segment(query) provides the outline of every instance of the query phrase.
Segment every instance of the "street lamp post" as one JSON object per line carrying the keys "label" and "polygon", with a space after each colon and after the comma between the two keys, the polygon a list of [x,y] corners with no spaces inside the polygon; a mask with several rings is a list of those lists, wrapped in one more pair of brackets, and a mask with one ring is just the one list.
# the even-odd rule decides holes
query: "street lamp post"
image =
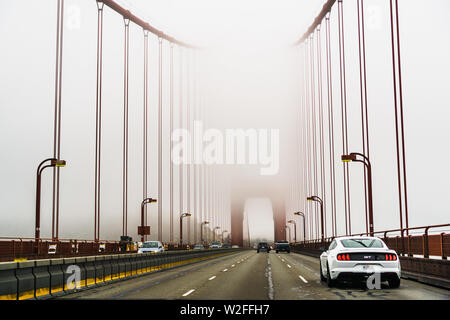
{"label": "street lamp post", "polygon": [[183,243],[183,239],[182,241],[183,236],[183,232],[182,228],[183,226],[182,219],[186,217],[190,217],[192,215],[189,213],[183,213],[180,217],[180,245],[184,244]]}
{"label": "street lamp post", "polygon": [[214,229],[214,243],[216,240],[216,230],[220,229],[221,227],[220,226],[216,226]]}
{"label": "street lamp post", "polygon": [[[360,153],[352,153],[348,155],[342,155],[340,159],[344,162],[358,162],[362,163],[366,166],[367,170],[368,188],[369,213],[369,232],[372,237],[374,235],[373,216],[373,209],[372,186],[372,175],[371,164],[368,158],[364,155]],[[358,159],[357,156],[362,156],[363,160]]]}
{"label": "street lamp post", "polygon": [[[44,169],[50,167],[65,167],[67,161],[54,158],[48,158],[41,162],[38,167],[37,170],[36,196],[36,206],[35,229],[35,240],[38,249],[38,242],[40,238],[40,219],[41,185],[41,176]],[[47,161],[49,164],[44,165]]]}
{"label": "street lamp post", "polygon": [[224,243],[224,233],[229,231],[225,230],[223,230],[222,233],[222,243]]}
{"label": "street lamp post", "polygon": [[321,210],[321,241],[324,242],[324,217],[323,202],[321,198],[317,196],[309,196],[311,197],[307,197],[307,201],[312,201],[319,202]]}
{"label": "street lamp post", "polygon": [[296,243],[296,237],[297,233],[296,228],[296,222],[293,220],[289,220],[288,223],[294,224],[294,243]]}
{"label": "street lamp post", "polygon": [[303,219],[303,242],[307,241],[306,240],[306,230],[305,221],[305,217],[304,213],[300,212],[295,212],[294,215],[301,216]]}
{"label": "street lamp post", "polygon": [[289,230],[288,231],[289,237],[288,236],[289,242],[290,244],[291,240],[291,236],[290,229],[288,225],[285,225],[285,229]]}
{"label": "street lamp post", "polygon": [[152,198],[145,198],[141,203],[141,226],[138,226],[138,234],[141,235],[141,240],[143,243],[145,239],[145,235],[150,235],[150,228],[149,226],[145,226],[145,212],[144,208],[146,204],[150,203],[154,203],[158,201],[157,200]]}
{"label": "street lamp post", "polygon": [[201,231],[200,229],[201,235],[201,242],[203,243],[205,242],[203,238],[203,225],[209,224],[209,221],[203,221],[201,224]]}

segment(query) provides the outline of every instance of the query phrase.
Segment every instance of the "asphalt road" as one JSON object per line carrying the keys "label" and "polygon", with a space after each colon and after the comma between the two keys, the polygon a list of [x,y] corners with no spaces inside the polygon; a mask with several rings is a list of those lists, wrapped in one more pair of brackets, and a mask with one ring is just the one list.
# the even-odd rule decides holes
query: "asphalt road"
{"label": "asphalt road", "polygon": [[196,299],[207,300],[211,299],[228,300],[264,300],[273,299],[290,300],[323,299],[345,300],[356,299],[378,299],[391,300],[414,299],[450,300],[450,291],[403,279],[399,289],[390,289],[384,284],[380,290],[371,290],[344,284],[339,285],[335,288],[328,288],[326,283],[320,282],[319,275],[319,259],[294,253],[257,253],[253,251],[242,251],[233,254],[144,276],[137,278],[110,284],[61,297],[59,299]]}

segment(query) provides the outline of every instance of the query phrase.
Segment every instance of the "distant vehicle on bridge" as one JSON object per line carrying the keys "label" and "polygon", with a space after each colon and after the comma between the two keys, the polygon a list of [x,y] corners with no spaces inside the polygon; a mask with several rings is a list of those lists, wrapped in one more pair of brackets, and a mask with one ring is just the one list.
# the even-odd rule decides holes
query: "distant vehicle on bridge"
{"label": "distant vehicle on bridge", "polygon": [[209,247],[209,248],[213,249],[216,248],[220,248],[222,247],[222,243],[220,242],[212,242]]}
{"label": "distant vehicle on bridge", "polygon": [[275,247],[276,253],[280,253],[278,252],[283,251],[289,253],[290,253],[290,245],[288,241],[279,241],[275,243]]}
{"label": "distant vehicle on bridge", "polygon": [[239,246],[237,245],[232,245],[232,248],[239,248]]}
{"label": "distant vehicle on bridge", "polygon": [[134,251],[134,253],[137,249],[136,250],[137,245],[133,242],[132,237],[126,236],[120,236],[119,246],[121,252]]}
{"label": "distant vehicle on bridge", "polygon": [[259,251],[264,251],[268,253],[270,252],[270,248],[267,242],[260,242],[257,247],[257,253],[261,252]]}
{"label": "distant vehicle on bridge", "polygon": [[155,253],[160,253],[165,251],[163,244],[159,241],[147,241],[142,244],[142,246],[138,249],[138,253],[144,253],[148,252]]}
{"label": "distant vehicle on bridge", "polygon": [[231,245],[227,243],[226,243],[222,245],[222,248],[231,248]]}
{"label": "distant vehicle on bridge", "polygon": [[396,288],[400,287],[401,268],[398,256],[394,250],[390,250],[382,240],[376,237],[359,237],[353,236],[335,238],[331,243],[328,249],[321,254],[320,259],[320,275],[321,281],[326,281],[330,288],[338,281],[351,281],[353,282],[366,280],[373,275],[380,275],[380,282],[387,281],[391,288]]}
{"label": "distant vehicle on bridge", "polygon": [[193,248],[193,250],[204,250],[205,248],[203,244],[196,244]]}

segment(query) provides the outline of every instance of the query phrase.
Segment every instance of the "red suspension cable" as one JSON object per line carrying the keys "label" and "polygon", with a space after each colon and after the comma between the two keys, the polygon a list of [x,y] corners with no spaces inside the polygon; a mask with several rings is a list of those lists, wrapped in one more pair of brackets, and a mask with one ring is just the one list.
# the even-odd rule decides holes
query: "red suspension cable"
{"label": "red suspension cable", "polygon": [[100,212],[101,168],[101,135],[102,113],[102,50],[103,28],[103,3],[97,2],[98,14],[97,46],[97,75],[96,98],[96,132],[95,155],[95,193],[94,197],[95,202],[94,207],[94,240],[99,242],[100,236]]}
{"label": "red suspension cable", "polygon": [[335,154],[334,145],[334,122],[333,115],[334,117],[333,106],[333,97],[332,74],[331,45],[330,38],[330,17],[329,14],[326,18],[325,28],[326,26],[326,48],[327,70],[327,77],[328,117],[329,131],[330,165],[331,196],[332,226],[332,235],[335,236],[337,235],[336,221],[336,202],[335,179],[335,166],[334,168],[335,159],[334,152]]}

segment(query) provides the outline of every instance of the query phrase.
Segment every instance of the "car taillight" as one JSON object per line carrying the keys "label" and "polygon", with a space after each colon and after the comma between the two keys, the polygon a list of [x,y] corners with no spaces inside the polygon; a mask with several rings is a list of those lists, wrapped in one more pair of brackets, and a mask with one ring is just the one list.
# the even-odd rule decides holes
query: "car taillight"
{"label": "car taillight", "polygon": [[337,257],[338,260],[340,261],[344,260],[342,261],[350,261],[350,257],[349,254],[338,254]]}
{"label": "car taillight", "polygon": [[397,256],[394,254],[386,254],[385,256],[385,260],[390,261],[395,261],[397,260]]}

